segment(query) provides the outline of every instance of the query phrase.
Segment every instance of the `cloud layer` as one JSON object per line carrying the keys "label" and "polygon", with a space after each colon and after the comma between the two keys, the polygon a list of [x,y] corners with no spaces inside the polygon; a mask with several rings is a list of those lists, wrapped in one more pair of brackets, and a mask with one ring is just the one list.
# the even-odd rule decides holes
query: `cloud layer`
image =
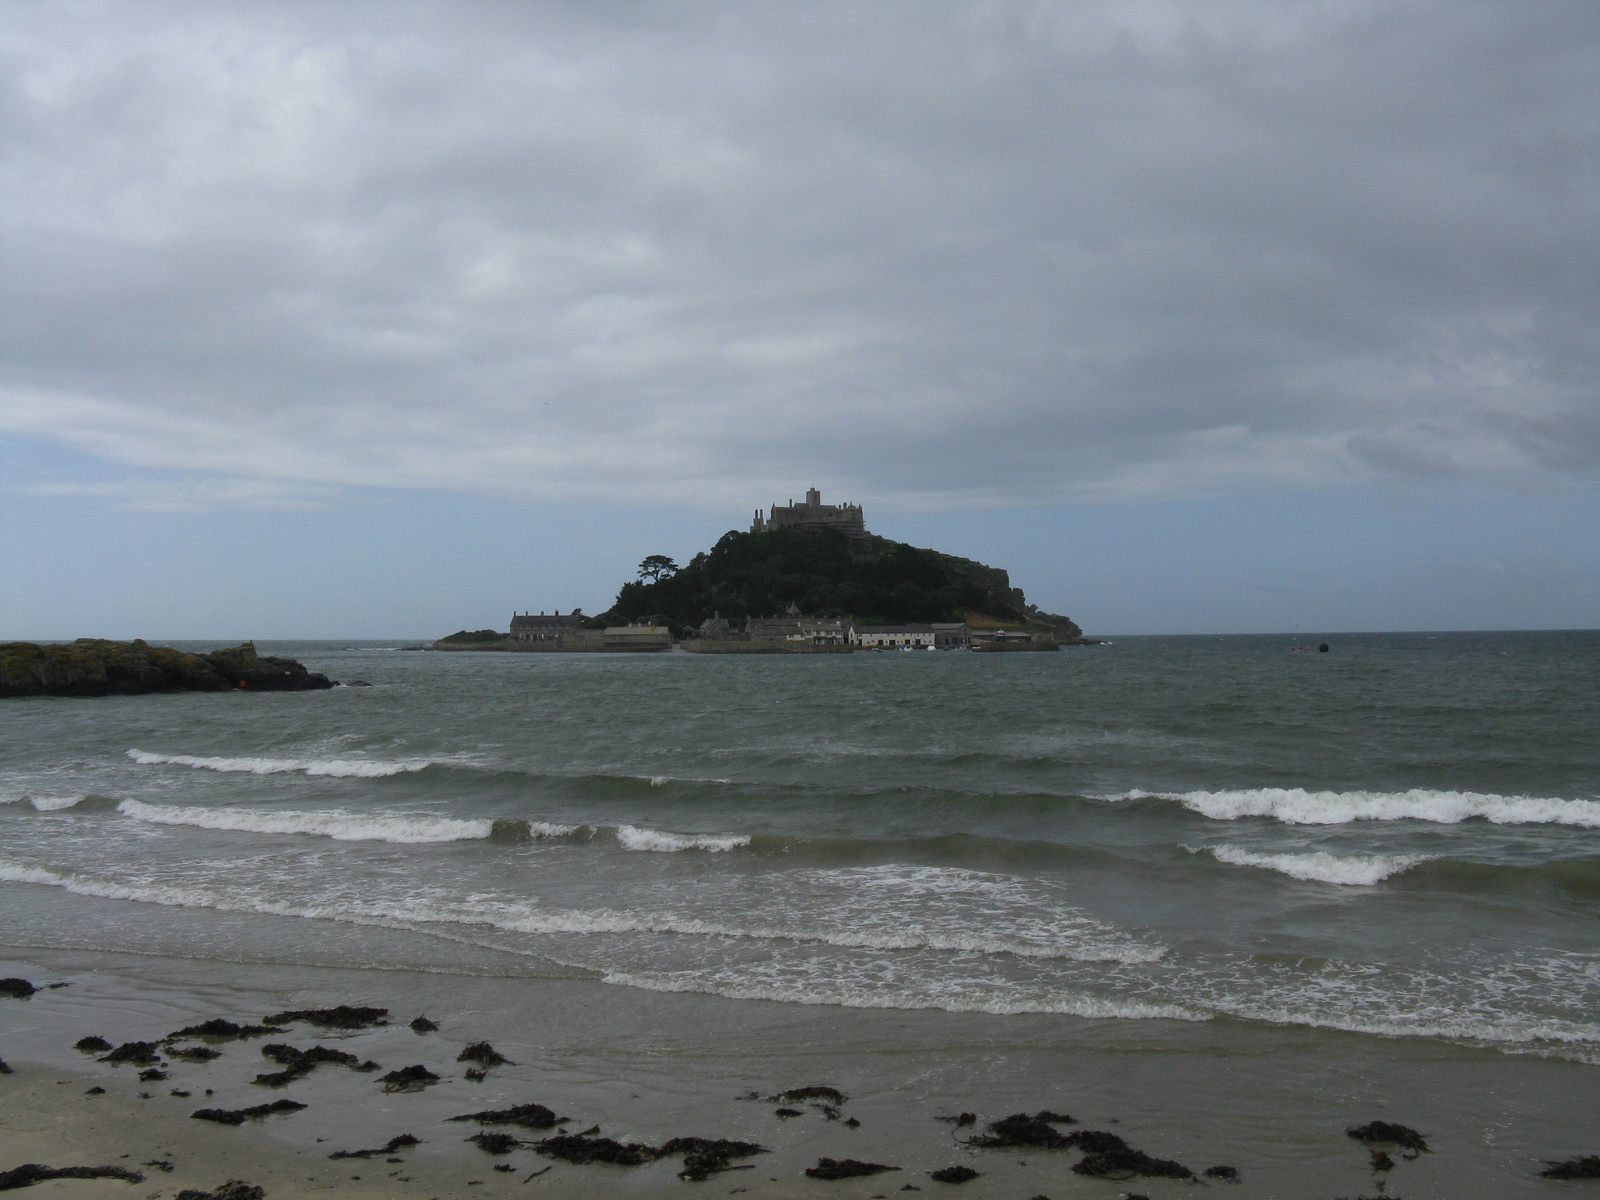
{"label": "cloud layer", "polygon": [[1386,3],[1092,4],[69,4],[13,7],[0,37],[4,355],[0,368],[0,426],[135,466],[196,472],[206,503],[312,502],[336,486],[441,487],[536,499],[595,498],[742,508],[809,484],[907,508],[1195,494],[1233,488],[1448,479],[1525,483],[1600,468],[1600,10],[1590,3]]}

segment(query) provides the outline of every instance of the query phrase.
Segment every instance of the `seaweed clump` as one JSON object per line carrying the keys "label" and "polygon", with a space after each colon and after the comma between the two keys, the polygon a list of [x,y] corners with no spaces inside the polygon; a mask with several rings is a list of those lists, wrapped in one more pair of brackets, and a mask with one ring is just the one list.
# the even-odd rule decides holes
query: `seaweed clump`
{"label": "seaweed clump", "polygon": [[510,1134],[502,1132],[480,1132],[465,1139],[475,1144],[483,1151],[492,1155],[503,1155],[511,1152],[523,1144],[519,1139]]}
{"label": "seaweed clump", "polygon": [[469,1045],[462,1050],[457,1057],[456,1062],[473,1062],[486,1069],[502,1065],[516,1065],[495,1050],[488,1041],[481,1041]]}
{"label": "seaweed clump", "polygon": [[385,1092],[416,1092],[439,1081],[440,1077],[422,1065],[418,1064],[391,1071],[380,1079]]}
{"label": "seaweed clump", "polygon": [[88,1054],[105,1052],[112,1050],[112,1044],[104,1038],[97,1035],[91,1035],[80,1039],[74,1044],[74,1048],[80,1052]]}
{"label": "seaweed clump", "polygon": [[116,1065],[125,1063],[144,1066],[160,1062],[158,1052],[159,1042],[124,1042],[98,1061]]}
{"label": "seaweed clump", "polygon": [[684,1165],[677,1177],[698,1183],[715,1174],[730,1170],[751,1169],[749,1164],[735,1166],[732,1160],[769,1152],[758,1144],[726,1139],[707,1139],[695,1137],[676,1137],[664,1144],[656,1153],[662,1158],[680,1154],[684,1155]]}
{"label": "seaweed clump", "polygon": [[27,999],[40,989],[27,980],[16,977],[0,978],[0,997],[8,998]]}
{"label": "seaweed clump", "polygon": [[270,1115],[296,1111],[306,1108],[306,1104],[286,1099],[280,1099],[276,1101],[234,1110],[211,1108],[198,1110],[191,1115],[192,1119],[205,1120],[232,1126],[242,1125],[246,1120],[263,1118]]}
{"label": "seaweed clump", "polygon": [[1193,1172],[1175,1161],[1159,1159],[1132,1148],[1123,1148],[1088,1154],[1071,1168],[1074,1173],[1106,1179],[1128,1179],[1137,1176],[1178,1179],[1193,1179]]}
{"label": "seaweed clump", "polygon": [[170,1057],[193,1063],[202,1063],[221,1057],[221,1052],[207,1046],[190,1046],[192,1047],[169,1048],[167,1052]]}
{"label": "seaweed clump", "polygon": [[899,1167],[850,1159],[837,1160],[822,1156],[815,1167],[807,1168],[804,1173],[808,1177],[826,1180],[834,1180],[879,1174],[885,1172],[901,1170]]}
{"label": "seaweed clump", "polygon": [[1055,1149],[1069,1147],[1074,1144],[1053,1127],[1057,1124],[1074,1123],[1074,1119],[1069,1116],[1045,1110],[1036,1114],[1016,1113],[988,1124],[988,1133],[972,1137],[968,1144],[986,1148],[1008,1148],[1021,1147]]}
{"label": "seaweed clump", "polygon": [[549,1129],[572,1119],[567,1117],[558,1117],[549,1107],[536,1103],[528,1103],[501,1110],[488,1110],[456,1116],[448,1119],[455,1122],[474,1121],[486,1125],[515,1125],[531,1129]]}
{"label": "seaweed clump", "polygon": [[560,1134],[535,1143],[532,1149],[544,1156],[579,1165],[599,1162],[625,1166],[644,1165],[660,1156],[656,1148],[640,1143],[620,1143],[610,1138],[573,1134]]}
{"label": "seaweed clump", "polygon": [[930,1178],[937,1182],[956,1184],[964,1183],[978,1177],[980,1173],[966,1165],[955,1165],[930,1172]]}
{"label": "seaweed clump", "polygon": [[339,1005],[329,1008],[320,1009],[288,1010],[265,1017],[264,1021],[270,1025],[297,1023],[312,1024],[325,1029],[355,1030],[387,1024],[388,1009],[384,1008]]}
{"label": "seaweed clump", "polygon": [[142,1173],[117,1166],[105,1166],[93,1167],[84,1166],[57,1168],[42,1164],[28,1163],[5,1171],[0,1171],[0,1191],[24,1188],[39,1183],[59,1179],[112,1179],[135,1183],[143,1182],[145,1177]]}
{"label": "seaweed clump", "polygon": [[1360,1141],[1369,1147],[1381,1145],[1395,1145],[1401,1148],[1403,1157],[1414,1158],[1423,1152],[1428,1152],[1429,1148],[1423,1136],[1417,1131],[1408,1127],[1379,1120],[1345,1131],[1350,1138]]}
{"label": "seaweed clump", "polygon": [[1550,1163],[1547,1168],[1539,1173],[1542,1177],[1556,1179],[1600,1179],[1600,1156],[1589,1155],[1558,1163]]}
{"label": "seaweed clump", "polygon": [[262,1048],[262,1055],[282,1065],[283,1071],[259,1074],[252,1082],[256,1085],[277,1088],[310,1074],[317,1066],[327,1063],[347,1066],[356,1072],[371,1072],[379,1069],[379,1064],[369,1060],[364,1062],[356,1055],[319,1045],[307,1050],[302,1050],[287,1044],[270,1044]]}
{"label": "seaweed clump", "polygon": [[392,1138],[382,1147],[351,1151],[338,1151],[330,1154],[329,1158],[335,1160],[356,1158],[366,1159],[379,1155],[385,1155],[420,1144],[420,1139],[408,1133],[404,1133]]}
{"label": "seaweed clump", "polygon": [[264,1200],[266,1194],[264,1188],[237,1180],[228,1180],[213,1191],[207,1192],[196,1189],[185,1189],[177,1194],[174,1200]]}
{"label": "seaweed clump", "polygon": [[410,1028],[419,1035],[435,1032],[439,1029],[439,1025],[424,1015],[419,1015],[408,1024]]}
{"label": "seaweed clump", "polygon": [[169,1034],[164,1041],[171,1042],[186,1038],[206,1038],[216,1040],[231,1040],[287,1032],[285,1028],[272,1024],[239,1024],[223,1018],[214,1018],[199,1024],[192,1025]]}

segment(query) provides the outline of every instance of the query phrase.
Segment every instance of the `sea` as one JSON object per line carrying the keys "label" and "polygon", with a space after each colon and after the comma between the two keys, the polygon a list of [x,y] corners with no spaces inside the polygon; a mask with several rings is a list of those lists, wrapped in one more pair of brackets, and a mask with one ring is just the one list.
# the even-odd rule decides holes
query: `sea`
{"label": "sea", "polygon": [[[207,985],[472,1010],[592,1103],[645,1104],[632,1118],[733,1107],[741,1094],[816,1082],[843,1086],[890,1140],[873,1153],[952,1153],[941,1113],[1079,1110],[1193,1166],[1235,1162],[1251,1195],[1540,1195],[1542,1165],[1600,1147],[1600,632],[1127,637],[1052,653],[891,652],[817,656],[421,652],[397,642],[259,642],[345,683],[328,692],[9,700],[0,709],[0,934],[7,959],[110,974],[131,990]],[[1433,1152],[1378,1176],[1344,1128],[1377,1117],[1423,1129]],[[1052,1194],[1118,1195],[1061,1172]]]}

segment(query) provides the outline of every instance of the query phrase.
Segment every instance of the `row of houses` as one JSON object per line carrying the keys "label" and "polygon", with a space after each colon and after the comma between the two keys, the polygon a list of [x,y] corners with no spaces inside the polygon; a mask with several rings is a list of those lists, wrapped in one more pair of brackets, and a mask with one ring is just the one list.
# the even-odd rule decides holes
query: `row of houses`
{"label": "row of houses", "polygon": [[791,607],[791,612],[783,617],[749,619],[743,632],[733,630],[727,620],[714,615],[694,631],[697,638],[715,641],[781,642],[829,646],[847,646],[859,649],[956,649],[996,643],[1030,643],[1036,640],[1033,632],[974,628],[963,622],[919,624],[865,624],[850,618],[819,618],[802,616]]}

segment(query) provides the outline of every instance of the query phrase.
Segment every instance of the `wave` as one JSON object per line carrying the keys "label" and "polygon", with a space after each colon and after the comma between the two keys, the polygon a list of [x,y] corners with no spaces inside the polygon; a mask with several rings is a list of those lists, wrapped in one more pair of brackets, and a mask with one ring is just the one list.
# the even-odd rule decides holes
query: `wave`
{"label": "wave", "polygon": [[0,804],[13,803],[28,803],[35,811],[46,812],[60,811],[72,808],[86,801],[91,801],[98,798],[88,795],[65,795],[22,793],[0,794]]}
{"label": "wave", "polygon": [[135,748],[127,751],[128,758],[142,765],[170,764],[223,772],[246,773],[260,775],[301,772],[311,776],[374,778],[419,771],[433,764],[432,760],[424,759],[393,761],[358,759],[283,759],[260,757],[222,757],[156,754]]}
{"label": "wave", "polygon": [[1287,853],[1260,853],[1227,844],[1210,847],[1183,847],[1193,853],[1208,852],[1221,863],[1270,869],[1300,880],[1352,886],[1371,886],[1436,856],[1368,854],[1338,855],[1325,852]]}
{"label": "wave", "polygon": [[712,852],[722,852],[750,846],[751,835],[727,834],[683,834],[640,828],[630,825],[620,825],[615,830],[616,840],[624,850],[637,851],[675,852],[687,850],[704,850]]}
{"label": "wave", "polygon": [[1548,824],[1600,828],[1600,801],[1559,799],[1420,789],[1391,793],[1361,791],[1343,792],[1313,792],[1302,789],[1263,788],[1213,792],[1155,793],[1138,790],[1103,798],[1112,801],[1167,799],[1215,820],[1233,820],[1245,817],[1270,817],[1287,824],[1340,824],[1361,821],[1417,820],[1451,825],[1476,818],[1495,824]]}

